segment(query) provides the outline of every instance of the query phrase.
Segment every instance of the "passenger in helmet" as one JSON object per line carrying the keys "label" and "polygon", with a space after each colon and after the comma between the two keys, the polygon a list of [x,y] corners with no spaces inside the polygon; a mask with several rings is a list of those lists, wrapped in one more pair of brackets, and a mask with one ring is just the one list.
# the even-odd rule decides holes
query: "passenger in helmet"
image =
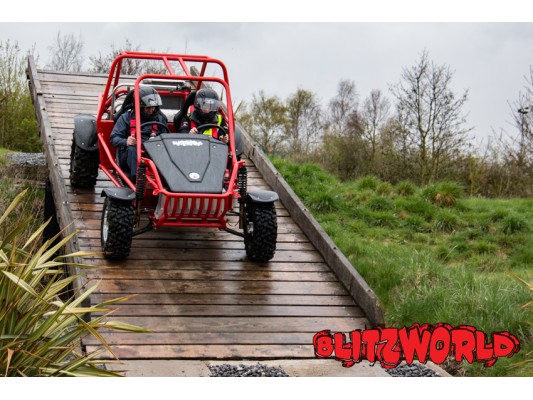
{"label": "passenger in helmet", "polygon": [[[136,179],[137,161],[137,150],[136,146],[137,142],[135,135],[135,119],[134,109],[123,113],[117,120],[111,133],[110,139],[111,143],[117,150],[117,158],[120,168],[124,170],[131,178],[134,183]],[[141,137],[143,142],[153,136],[162,133],[169,132],[167,125],[168,121],[166,117],[160,110],[162,103],[161,97],[154,88],[140,85],[139,89],[140,113],[140,119],[141,125],[147,122],[154,122],[154,124],[147,124],[141,128]]]}
{"label": "passenger in helmet", "polygon": [[[216,92],[210,88],[202,88],[196,92],[194,103],[194,110],[183,118],[177,132],[195,134],[200,133],[211,136],[225,143],[229,143],[229,137],[227,134],[227,122],[219,112],[220,101]],[[225,129],[210,128],[200,131],[196,128],[206,124],[213,124]]]}

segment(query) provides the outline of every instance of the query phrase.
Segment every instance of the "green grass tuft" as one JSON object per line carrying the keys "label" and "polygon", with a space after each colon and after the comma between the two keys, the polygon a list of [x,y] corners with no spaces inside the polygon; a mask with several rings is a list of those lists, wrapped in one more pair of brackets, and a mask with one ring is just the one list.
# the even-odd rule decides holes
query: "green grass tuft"
{"label": "green grass tuft", "polygon": [[442,182],[431,185],[429,185],[423,189],[422,194],[426,199],[437,206],[442,207],[452,207],[456,205],[459,199],[463,198],[464,191],[463,187],[457,183],[453,182]]}
{"label": "green grass tuft", "polygon": [[396,193],[401,196],[412,196],[417,192],[417,188],[415,185],[408,181],[401,181],[396,185],[395,190],[396,188]]}

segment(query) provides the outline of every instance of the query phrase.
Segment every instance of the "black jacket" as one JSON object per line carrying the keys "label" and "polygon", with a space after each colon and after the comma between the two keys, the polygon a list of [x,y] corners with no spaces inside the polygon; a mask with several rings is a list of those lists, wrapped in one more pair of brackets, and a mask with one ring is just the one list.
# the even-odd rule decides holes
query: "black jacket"
{"label": "black jacket", "polygon": [[[123,149],[127,147],[126,143],[127,139],[131,134],[131,120],[136,118],[133,112],[125,112],[119,117],[114,126],[110,136],[111,145],[118,149]],[[155,129],[157,135],[163,133],[170,132],[159,125],[155,124],[148,124],[142,128],[141,134],[143,142],[149,139],[153,129]],[[167,118],[161,111],[157,111],[153,120],[167,125]],[[141,124],[149,121],[141,119]]]}

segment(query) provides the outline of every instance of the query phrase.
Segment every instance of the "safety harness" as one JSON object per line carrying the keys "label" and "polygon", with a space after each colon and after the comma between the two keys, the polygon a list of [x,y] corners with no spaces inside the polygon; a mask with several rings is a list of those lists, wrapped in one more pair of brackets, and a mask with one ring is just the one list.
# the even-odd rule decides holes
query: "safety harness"
{"label": "safety harness", "polygon": [[[218,139],[218,131],[220,131],[216,128],[210,128],[203,131],[202,134],[206,135],[211,136],[216,139]],[[192,119],[190,117],[192,113],[189,113],[190,125],[190,129],[195,128],[199,125]],[[220,126],[222,122],[222,115],[218,114],[217,115],[217,125]]]}
{"label": "safety harness", "polygon": [[[130,120],[130,134],[131,136],[135,136],[136,132],[136,118],[133,118],[133,114],[132,113]],[[150,136],[156,136],[157,134],[158,129],[158,125],[154,123],[152,126],[152,130],[151,131]]]}

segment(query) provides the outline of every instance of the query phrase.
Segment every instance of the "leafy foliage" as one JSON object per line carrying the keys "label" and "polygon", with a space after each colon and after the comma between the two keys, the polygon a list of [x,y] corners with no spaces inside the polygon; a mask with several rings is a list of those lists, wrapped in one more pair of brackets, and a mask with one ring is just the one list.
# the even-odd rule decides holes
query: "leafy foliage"
{"label": "leafy foliage", "polygon": [[38,129],[33,106],[26,81],[25,68],[26,57],[22,54],[18,43],[12,43],[8,40],[5,42],[0,41],[0,147],[4,147],[15,150],[31,152],[32,151],[39,151],[41,147],[38,133]]}
{"label": "leafy foliage", "polygon": [[[95,336],[112,353],[102,336],[97,331],[102,328],[141,332],[146,330],[119,322],[107,320],[109,307],[123,299],[116,299],[92,306],[86,306],[85,302],[98,286],[94,285],[75,296],[68,296],[67,291],[77,276],[66,276],[63,271],[65,266],[88,267],[74,263],[76,259],[87,254],[81,252],[59,256],[54,255],[71,239],[74,233],[60,240],[60,233],[43,244],[39,244],[46,224],[42,225],[32,233],[28,239],[22,242],[20,234],[34,218],[30,217],[20,221],[15,226],[5,227],[10,215],[20,204],[26,193],[24,190],[11,203],[0,218],[0,225],[3,229],[0,245],[0,371],[5,376],[116,376],[117,372],[107,371],[101,368],[101,362],[95,362],[98,352],[84,355],[78,349],[79,340],[89,335]],[[86,322],[91,312],[99,315]]]}

